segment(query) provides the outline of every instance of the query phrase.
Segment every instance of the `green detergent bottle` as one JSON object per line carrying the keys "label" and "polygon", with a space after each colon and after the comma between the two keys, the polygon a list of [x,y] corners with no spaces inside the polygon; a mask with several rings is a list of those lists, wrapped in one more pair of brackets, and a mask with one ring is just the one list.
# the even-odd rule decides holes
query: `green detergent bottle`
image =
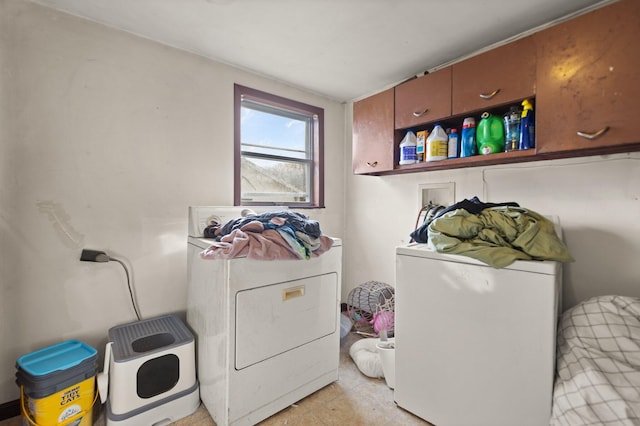
{"label": "green detergent bottle", "polygon": [[493,115],[487,112],[484,112],[479,123],[478,122],[476,137],[479,153],[484,155],[489,154],[503,152],[505,148],[505,140],[503,124],[501,118]]}

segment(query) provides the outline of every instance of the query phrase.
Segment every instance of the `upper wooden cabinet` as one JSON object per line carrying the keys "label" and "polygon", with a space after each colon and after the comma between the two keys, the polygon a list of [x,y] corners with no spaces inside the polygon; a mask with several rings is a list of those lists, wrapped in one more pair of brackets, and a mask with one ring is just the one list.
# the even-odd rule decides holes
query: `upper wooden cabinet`
{"label": "upper wooden cabinet", "polygon": [[385,91],[354,103],[353,108],[353,174],[373,174],[393,170],[394,164],[394,88]]}
{"label": "upper wooden cabinet", "polygon": [[[392,89],[354,104],[354,173],[383,174],[416,172],[622,152],[640,151],[640,93],[640,0],[621,0],[611,4],[413,80],[397,85],[394,98]],[[461,127],[463,117],[472,116],[478,121],[483,111],[499,116],[525,98],[534,98],[536,148],[532,149],[398,166],[398,147],[407,129],[431,130],[436,122],[451,128]]]}
{"label": "upper wooden cabinet", "polygon": [[452,115],[466,113],[496,106],[535,96],[536,88],[536,50],[533,38],[529,36],[452,65]]}
{"label": "upper wooden cabinet", "polygon": [[623,148],[627,144],[640,142],[640,57],[640,0],[623,0],[535,34],[538,54],[537,72],[538,90],[536,102],[537,153],[548,153],[566,151],[585,151],[616,147]]}
{"label": "upper wooden cabinet", "polygon": [[448,67],[401,84],[395,88],[395,129],[405,129],[434,121],[451,115],[451,67]]}

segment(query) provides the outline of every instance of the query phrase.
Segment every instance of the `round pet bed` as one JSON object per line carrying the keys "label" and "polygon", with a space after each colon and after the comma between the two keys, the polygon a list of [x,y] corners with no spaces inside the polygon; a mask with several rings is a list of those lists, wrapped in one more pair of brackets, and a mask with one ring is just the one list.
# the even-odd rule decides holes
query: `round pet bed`
{"label": "round pet bed", "polygon": [[353,343],[349,350],[349,353],[359,370],[365,375],[372,378],[383,378],[384,376],[381,359],[376,347],[376,344],[381,340],[377,338],[364,338]]}

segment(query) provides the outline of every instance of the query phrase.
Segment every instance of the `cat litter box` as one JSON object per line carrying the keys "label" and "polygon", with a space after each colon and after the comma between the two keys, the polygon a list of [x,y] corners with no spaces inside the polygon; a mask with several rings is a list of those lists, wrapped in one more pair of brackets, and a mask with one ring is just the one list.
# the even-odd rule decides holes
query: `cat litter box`
{"label": "cat litter box", "polygon": [[199,386],[196,378],[195,365],[195,343],[193,335],[180,319],[174,315],[166,315],[158,317],[117,326],[109,329],[109,342],[106,346],[104,370],[97,379],[106,405],[105,414],[107,426],[114,425],[134,426],[142,424],[159,425],[172,423],[195,412],[199,405]]}

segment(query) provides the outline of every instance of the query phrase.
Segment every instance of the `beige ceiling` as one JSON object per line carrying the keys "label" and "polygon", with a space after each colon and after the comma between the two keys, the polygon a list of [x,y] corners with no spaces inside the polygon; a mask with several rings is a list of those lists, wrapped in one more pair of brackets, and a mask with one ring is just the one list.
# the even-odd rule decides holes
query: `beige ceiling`
{"label": "beige ceiling", "polygon": [[604,5],[612,0],[41,0],[33,0],[37,3],[48,6],[271,78],[340,101],[350,101],[379,91],[417,74],[468,55],[490,45],[575,13]]}

